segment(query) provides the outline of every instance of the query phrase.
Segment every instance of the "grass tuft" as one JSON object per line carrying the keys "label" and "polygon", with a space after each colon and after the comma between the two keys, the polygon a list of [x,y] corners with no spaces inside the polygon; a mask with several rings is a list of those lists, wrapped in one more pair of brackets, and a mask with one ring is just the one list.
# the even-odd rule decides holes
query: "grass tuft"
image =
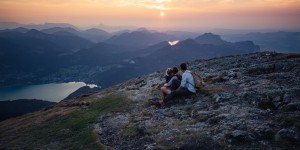
{"label": "grass tuft", "polygon": [[72,113],[66,116],[57,118],[47,123],[36,128],[31,131],[34,135],[35,143],[39,145],[45,145],[45,148],[54,148],[54,143],[56,144],[55,148],[59,147],[59,149],[105,149],[105,147],[100,145],[97,141],[97,137],[93,130],[93,124],[97,121],[98,117],[107,113],[115,110],[120,108],[127,100],[127,98],[121,95],[111,95],[100,99],[89,107],[87,110],[85,110],[78,112]]}

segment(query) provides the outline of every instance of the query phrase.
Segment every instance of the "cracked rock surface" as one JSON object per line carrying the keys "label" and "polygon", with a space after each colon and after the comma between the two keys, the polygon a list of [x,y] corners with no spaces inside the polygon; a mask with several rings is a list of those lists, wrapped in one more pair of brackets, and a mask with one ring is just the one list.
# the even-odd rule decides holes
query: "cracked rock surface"
{"label": "cracked rock surface", "polygon": [[181,97],[159,108],[148,104],[148,99],[155,97],[159,97],[159,90],[164,81],[163,76],[163,72],[157,72],[140,77],[115,86],[108,90],[126,95],[131,100],[128,104],[129,109],[125,111],[112,113],[100,117],[94,128],[99,136],[100,141],[104,144],[113,148],[122,150],[129,149],[224,149],[265,148],[270,149],[275,148],[300,149],[300,59],[299,55],[294,55],[270,53],[256,53],[250,54],[217,58],[206,60],[198,60],[188,63],[189,70],[198,71],[204,79],[205,86],[201,89],[195,95],[187,97]]}

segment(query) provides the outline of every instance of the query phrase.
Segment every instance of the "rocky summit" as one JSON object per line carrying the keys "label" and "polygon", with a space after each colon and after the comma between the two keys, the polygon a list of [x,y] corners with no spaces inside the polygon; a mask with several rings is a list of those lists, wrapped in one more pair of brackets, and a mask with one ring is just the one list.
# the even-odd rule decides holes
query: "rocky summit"
{"label": "rocky summit", "polygon": [[177,98],[174,102],[165,104],[164,106],[158,108],[148,104],[147,99],[159,96],[159,90],[163,82],[162,76],[163,72],[158,72],[128,81],[112,88],[110,90],[127,95],[132,101],[128,104],[131,108],[129,112],[109,113],[101,117],[99,121],[95,124],[95,128],[102,143],[116,149],[215,149],[234,148],[238,149],[251,148],[299,148],[300,138],[300,62],[299,55],[274,54],[270,53],[256,53],[246,55],[225,57],[206,60],[200,60],[188,63],[189,69],[200,73],[204,80],[205,86],[197,92],[195,96]]}
{"label": "rocky summit", "polygon": [[[80,137],[86,131],[93,133],[92,139],[97,142],[100,148],[116,149],[120,150],[131,149],[145,149],[149,150],[164,149],[208,149],[300,149],[300,54],[283,54],[268,52],[250,54],[224,57],[188,62],[188,69],[199,72],[205,84],[196,94],[188,97],[180,97],[171,102],[159,107],[154,106],[149,104],[148,100],[154,97],[159,97],[160,89],[164,82],[163,71],[157,72],[139,77],[106,89],[98,93],[86,94],[78,97],[73,101],[63,101],[53,107],[26,116],[28,121],[33,120],[37,113],[44,113],[40,120],[15,131],[7,124],[25,119],[21,117],[11,120],[0,122],[0,148],[8,149],[12,146],[16,149],[64,149],[69,148],[86,149],[97,149],[87,142],[89,138]],[[111,109],[116,103],[114,97],[121,97],[122,103],[118,103],[117,108]],[[26,144],[22,143],[21,136],[26,136]],[[20,136],[14,133],[23,131],[27,133]],[[28,146],[32,140],[35,146]],[[42,141],[47,136],[48,141]],[[101,101],[101,105],[94,107]],[[36,130],[29,130],[30,126]],[[37,136],[40,140],[34,140]],[[64,115],[58,114],[63,111]],[[112,98],[108,100],[102,98]],[[90,120],[91,116],[96,116]],[[55,126],[55,130],[50,128]],[[39,133],[44,133],[41,137]],[[38,130],[40,132],[32,132]],[[66,147],[69,143],[70,147]]]}

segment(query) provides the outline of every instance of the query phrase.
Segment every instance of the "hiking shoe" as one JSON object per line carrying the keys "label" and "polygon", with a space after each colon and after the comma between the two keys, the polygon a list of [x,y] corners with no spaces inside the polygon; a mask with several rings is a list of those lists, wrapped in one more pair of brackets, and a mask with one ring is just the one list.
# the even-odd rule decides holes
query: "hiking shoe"
{"label": "hiking shoe", "polygon": [[162,105],[159,103],[159,99],[150,99],[149,102],[151,105],[154,105],[158,107]]}
{"label": "hiking shoe", "polygon": [[159,99],[157,98],[152,98],[148,100],[150,103],[154,103],[159,101]]}
{"label": "hiking shoe", "polygon": [[160,101],[157,101],[152,104],[155,105],[157,107],[159,107],[163,105],[158,102]]}

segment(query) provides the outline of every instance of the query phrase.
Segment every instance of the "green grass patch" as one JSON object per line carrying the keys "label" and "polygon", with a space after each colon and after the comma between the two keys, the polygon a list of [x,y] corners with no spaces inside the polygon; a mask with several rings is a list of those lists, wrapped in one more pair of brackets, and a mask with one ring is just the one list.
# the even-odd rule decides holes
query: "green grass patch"
{"label": "green grass patch", "polygon": [[40,126],[32,131],[34,138],[36,144],[41,145],[45,145],[45,148],[66,149],[104,149],[106,148],[101,146],[97,141],[97,137],[93,131],[93,124],[97,121],[98,117],[112,111],[120,110],[124,105],[128,101],[126,97],[121,95],[111,95],[100,99],[95,103],[91,105],[89,109],[69,114],[69,115],[52,120],[46,124]]}
{"label": "green grass patch", "polygon": [[127,137],[131,137],[140,135],[144,135],[145,134],[145,130],[144,129],[137,126],[137,124],[133,123],[133,124],[131,123],[129,124],[123,128],[123,130],[121,132],[122,136]]}

